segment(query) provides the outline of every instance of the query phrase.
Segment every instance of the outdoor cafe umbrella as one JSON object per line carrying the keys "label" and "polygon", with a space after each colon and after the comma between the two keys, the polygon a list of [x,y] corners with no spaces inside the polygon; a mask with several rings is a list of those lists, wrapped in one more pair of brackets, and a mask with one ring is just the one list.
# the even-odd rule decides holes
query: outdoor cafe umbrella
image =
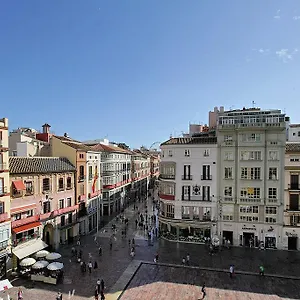
{"label": "outdoor cafe umbrella", "polygon": [[36,260],[34,258],[28,257],[29,258],[25,258],[20,262],[20,266],[22,267],[26,267],[31,266],[36,263]]}
{"label": "outdoor cafe umbrella", "polygon": [[32,269],[42,269],[48,266],[49,264],[50,263],[44,260],[40,260],[42,261],[37,261],[32,267]]}
{"label": "outdoor cafe umbrella", "polygon": [[63,269],[64,266],[63,263],[55,262],[51,263],[47,266],[47,269],[51,271],[55,271]]}
{"label": "outdoor cafe umbrella", "polygon": [[35,255],[36,258],[45,258],[49,253],[49,251],[45,250],[42,250],[38,251]]}
{"label": "outdoor cafe umbrella", "polygon": [[49,261],[53,260],[56,260],[60,258],[61,258],[61,254],[55,252],[51,252],[53,253],[49,253],[46,257],[46,260],[51,260]]}

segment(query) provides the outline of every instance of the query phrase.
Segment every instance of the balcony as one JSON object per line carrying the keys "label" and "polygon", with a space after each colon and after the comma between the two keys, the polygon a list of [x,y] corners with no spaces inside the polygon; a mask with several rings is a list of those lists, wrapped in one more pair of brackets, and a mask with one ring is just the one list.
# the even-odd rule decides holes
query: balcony
{"label": "balcony", "polygon": [[212,201],[212,197],[210,196],[203,197],[202,195],[182,195],[181,199],[183,200],[181,201],[197,201],[206,202],[210,202]]}
{"label": "balcony", "polygon": [[59,224],[58,228],[60,229],[64,229],[68,227],[70,227],[74,225],[78,222],[78,218],[77,215],[72,215],[72,218],[67,218],[62,222]]}
{"label": "balcony", "polygon": [[182,175],[182,180],[192,180],[192,175],[188,174],[189,175]]}
{"label": "balcony", "polygon": [[296,184],[288,184],[288,189],[294,191],[300,191],[300,187],[299,183],[294,183]]}
{"label": "balcony", "polygon": [[235,201],[234,197],[230,196],[226,196],[222,199],[223,201],[221,202],[228,203],[234,203]]}
{"label": "balcony", "polygon": [[18,239],[14,239],[13,242],[14,247],[15,247],[20,244],[28,241],[31,240],[39,238],[41,236],[37,233],[33,233],[33,234],[28,235]]}
{"label": "balcony", "polygon": [[0,222],[6,222],[4,221],[8,220],[8,213],[0,213]]}
{"label": "balcony", "polygon": [[12,228],[20,227],[20,226],[35,222],[37,222],[39,218],[38,214],[33,216],[29,217],[18,220],[12,221],[11,226],[12,224]]}
{"label": "balcony", "polygon": [[175,200],[175,195],[171,195],[159,193],[159,197],[164,200]]}
{"label": "balcony", "polygon": [[5,185],[2,189],[1,191],[0,189],[0,197],[6,195],[8,193],[8,189]]}
{"label": "balcony", "polygon": [[296,205],[290,206],[291,205],[286,205],[286,209],[284,210],[291,212],[296,212],[300,211],[300,206],[294,206]]}
{"label": "balcony", "polygon": [[201,180],[212,180],[212,175],[201,175]]}
{"label": "balcony", "polygon": [[266,198],[266,203],[269,204],[277,204],[279,202],[278,199],[274,198],[268,198],[267,200]]}
{"label": "balcony", "polygon": [[159,177],[159,179],[170,180],[175,180],[175,175],[165,174],[160,174]]}
{"label": "balcony", "polygon": [[79,175],[78,177],[78,181],[81,182],[85,180],[85,176],[83,175]]}
{"label": "balcony", "polygon": [[260,203],[263,203],[261,198],[239,198],[239,203],[258,203],[256,204]]}

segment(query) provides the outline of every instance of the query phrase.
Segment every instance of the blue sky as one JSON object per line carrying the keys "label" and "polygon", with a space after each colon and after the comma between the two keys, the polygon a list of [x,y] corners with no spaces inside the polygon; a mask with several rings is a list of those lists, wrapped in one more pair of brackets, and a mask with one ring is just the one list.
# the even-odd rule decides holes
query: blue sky
{"label": "blue sky", "polygon": [[51,1],[29,0],[25,1],[3,0],[0,4],[0,35],[1,39],[0,56],[0,115],[10,118],[10,128],[25,127],[39,128],[46,122],[52,125],[52,130],[57,134],[68,132],[70,136],[82,140],[106,137],[114,141],[123,141],[134,147],[144,144],[149,147],[153,142],[161,142],[167,139],[171,133],[177,135],[187,130],[189,122],[207,122],[209,110],[221,105],[234,108],[249,107],[254,100],[261,108],[280,108],[289,115],[294,123],[300,122],[300,0],[281,1],[271,0],[259,1],[221,0],[217,1],[147,0],[127,0]]}

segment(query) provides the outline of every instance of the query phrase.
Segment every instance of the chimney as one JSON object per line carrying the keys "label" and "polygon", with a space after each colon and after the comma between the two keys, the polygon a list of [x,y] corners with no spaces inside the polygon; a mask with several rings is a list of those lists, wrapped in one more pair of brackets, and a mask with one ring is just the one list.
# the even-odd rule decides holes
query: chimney
{"label": "chimney", "polygon": [[50,132],[50,127],[52,127],[48,124],[46,123],[42,126],[43,132],[44,133],[45,133],[49,134]]}

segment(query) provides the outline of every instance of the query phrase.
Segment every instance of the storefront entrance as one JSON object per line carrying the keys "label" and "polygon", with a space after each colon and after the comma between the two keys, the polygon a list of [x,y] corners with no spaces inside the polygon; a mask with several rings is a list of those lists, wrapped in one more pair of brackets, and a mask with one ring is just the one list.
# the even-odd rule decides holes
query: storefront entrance
{"label": "storefront entrance", "polygon": [[288,250],[297,250],[297,239],[299,238],[295,237],[288,237]]}
{"label": "storefront entrance", "polygon": [[274,249],[276,248],[276,237],[265,237],[265,248],[269,248]]}
{"label": "storefront entrance", "polygon": [[223,231],[223,241],[227,240],[225,241],[228,241],[229,240],[231,245],[233,245],[233,232],[231,231]]}
{"label": "storefront entrance", "polygon": [[[254,239],[254,233],[243,232],[243,241],[242,245],[246,247],[250,247],[250,243],[254,244],[253,243]],[[253,242],[250,242],[251,241]]]}

